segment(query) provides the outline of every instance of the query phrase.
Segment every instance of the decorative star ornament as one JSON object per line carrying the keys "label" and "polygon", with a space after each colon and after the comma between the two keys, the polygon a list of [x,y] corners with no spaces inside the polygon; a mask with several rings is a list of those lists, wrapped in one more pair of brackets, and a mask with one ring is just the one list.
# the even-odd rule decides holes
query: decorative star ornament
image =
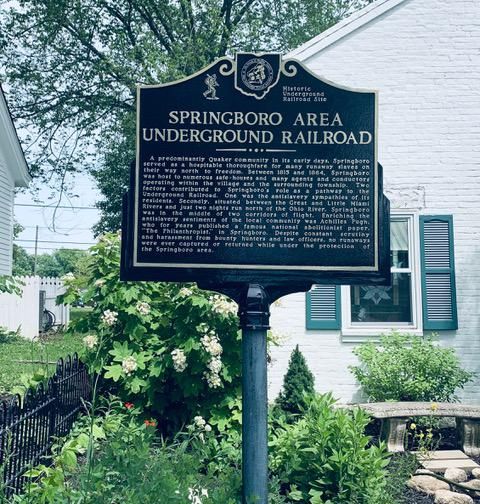
{"label": "decorative star ornament", "polygon": [[383,300],[390,300],[391,298],[388,293],[391,289],[391,287],[379,286],[363,286],[361,287],[365,294],[362,299],[367,300],[372,300],[376,306]]}

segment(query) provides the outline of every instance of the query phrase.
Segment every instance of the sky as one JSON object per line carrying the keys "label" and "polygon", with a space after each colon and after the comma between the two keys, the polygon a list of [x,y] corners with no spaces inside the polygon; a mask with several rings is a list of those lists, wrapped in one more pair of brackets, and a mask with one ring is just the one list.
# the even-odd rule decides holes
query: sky
{"label": "sky", "polygon": [[34,198],[28,190],[16,195],[14,211],[16,221],[25,228],[15,242],[26,249],[29,253],[34,254],[36,227],[38,225],[38,254],[52,252],[57,249],[64,248],[86,249],[95,243],[91,228],[99,219],[100,211],[93,208],[100,195],[92,178],[86,174],[76,174],[74,188],[78,197],[70,199],[63,197],[61,204],[62,208],[58,208],[54,221],[54,209],[58,199],[49,199],[52,190],[46,187],[41,189],[38,195]]}

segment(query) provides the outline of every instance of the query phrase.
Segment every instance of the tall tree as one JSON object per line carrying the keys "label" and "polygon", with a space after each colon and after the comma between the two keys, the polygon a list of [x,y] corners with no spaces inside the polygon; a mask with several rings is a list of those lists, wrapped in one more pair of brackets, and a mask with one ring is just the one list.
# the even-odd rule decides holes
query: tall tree
{"label": "tall tree", "polygon": [[[34,265],[34,257],[29,254],[27,250],[15,243],[13,243],[12,256],[12,276],[28,276],[33,275]],[[13,239],[15,240],[25,228],[22,225],[15,221],[13,228]]]}
{"label": "tall tree", "polygon": [[47,181],[61,191],[74,191],[71,174],[83,170],[93,171],[105,200],[99,204],[104,216],[97,230],[116,229],[119,223],[120,199],[128,178],[129,164],[134,155],[132,129],[134,114],[136,84],[161,83],[191,74],[219,57],[237,50],[267,50],[286,51],[324,30],[353,10],[372,0],[42,0],[20,0],[16,2],[0,0],[0,80],[6,82],[13,114],[19,128],[31,170],[38,180]]}
{"label": "tall tree", "polygon": [[37,257],[37,274],[42,277],[61,277],[69,272],[77,275],[84,272],[84,264],[88,259],[89,255],[88,251],[76,249],[67,249],[61,248],[49,254],[42,254]]}

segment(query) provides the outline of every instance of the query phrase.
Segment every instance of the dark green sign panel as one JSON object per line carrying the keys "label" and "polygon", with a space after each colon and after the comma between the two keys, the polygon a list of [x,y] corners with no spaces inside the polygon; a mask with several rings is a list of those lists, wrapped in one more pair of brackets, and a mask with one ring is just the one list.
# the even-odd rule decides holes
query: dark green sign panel
{"label": "dark green sign panel", "polygon": [[283,60],[279,54],[255,54],[239,53],[234,61],[225,57],[188,79],[162,85],[139,87],[137,97],[137,156],[125,215],[123,267],[123,278],[211,282],[215,284],[238,284],[253,281],[266,284],[328,282],[344,283],[383,282],[388,276],[388,231],[387,202],[383,196],[381,168],[377,161],[377,97],[375,92],[348,89],[319,78],[294,60]]}

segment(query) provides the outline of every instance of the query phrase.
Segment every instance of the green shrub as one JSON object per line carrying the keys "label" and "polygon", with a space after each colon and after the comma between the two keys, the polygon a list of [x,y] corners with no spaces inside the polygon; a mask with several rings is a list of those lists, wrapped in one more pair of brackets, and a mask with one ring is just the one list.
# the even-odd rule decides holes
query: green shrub
{"label": "green shrub", "polygon": [[357,409],[352,412],[334,407],[334,401],[331,394],[313,396],[302,418],[298,422],[278,428],[270,444],[271,466],[285,486],[288,495],[291,500],[314,504],[328,503],[333,504],[379,504],[384,502],[383,495],[388,457],[384,446],[368,446],[370,438],[364,434],[364,430],[369,421],[369,417],[363,410]]}
{"label": "green shrub", "polygon": [[451,402],[456,400],[455,391],[473,379],[474,373],[463,370],[454,349],[441,347],[437,344],[435,336],[422,337],[406,334],[393,333],[382,337],[380,343],[367,342],[357,347],[354,352],[359,358],[361,364],[350,368],[366,394],[371,401],[446,401]]}
{"label": "green shrub", "polygon": [[209,418],[214,416],[218,425],[231,415],[230,409],[235,408],[241,389],[241,343],[235,304],[220,295],[200,290],[194,285],[153,282],[124,282],[119,279],[120,241],[117,234],[105,235],[92,250],[92,257],[86,278],[77,279],[71,274],[64,277],[66,292],[60,299],[67,304],[81,301],[93,308],[71,324],[70,331],[84,333],[85,350],[82,357],[94,370],[102,372],[105,384],[123,399],[147,409],[161,420],[160,427],[163,432],[175,432],[184,423],[188,423],[196,414]]}
{"label": "green shrub", "polygon": [[15,331],[8,330],[7,328],[0,326],[0,344],[7,343],[12,343],[19,340],[20,336],[20,332],[19,330]]}
{"label": "green shrub", "polygon": [[276,400],[275,405],[288,414],[299,414],[305,408],[307,395],[314,394],[314,377],[309,368],[303,355],[300,351],[298,345],[293,351],[290,358],[287,372],[285,375],[282,390]]}

